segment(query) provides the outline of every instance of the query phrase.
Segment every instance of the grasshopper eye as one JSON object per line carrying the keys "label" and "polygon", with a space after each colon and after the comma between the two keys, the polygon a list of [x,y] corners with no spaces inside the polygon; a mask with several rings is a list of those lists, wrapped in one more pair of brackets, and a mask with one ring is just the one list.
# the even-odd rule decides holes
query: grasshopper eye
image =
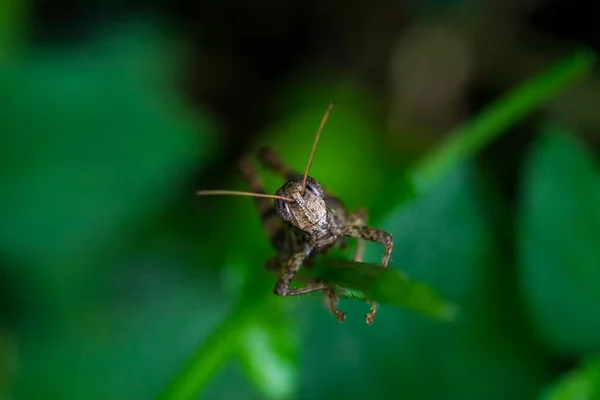
{"label": "grasshopper eye", "polygon": [[322,197],[323,195],[323,190],[319,183],[315,180],[311,178],[307,180],[306,185],[306,190],[312,194],[317,197]]}
{"label": "grasshopper eye", "polygon": [[283,219],[287,221],[291,221],[292,219],[292,214],[290,210],[288,202],[283,200],[276,200],[275,204],[278,213]]}

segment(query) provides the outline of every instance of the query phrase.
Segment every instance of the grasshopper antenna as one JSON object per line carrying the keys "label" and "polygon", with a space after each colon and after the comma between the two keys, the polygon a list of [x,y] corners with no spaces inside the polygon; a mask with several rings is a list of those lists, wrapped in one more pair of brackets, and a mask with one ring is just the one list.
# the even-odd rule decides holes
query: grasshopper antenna
{"label": "grasshopper antenna", "polygon": [[329,105],[327,110],[321,122],[315,138],[315,139],[311,153],[304,175],[302,187],[302,193],[304,193],[306,185],[308,175],[316,150],[321,134],[329,116],[332,110],[335,105],[335,101],[332,101]]}
{"label": "grasshopper antenna", "polygon": [[198,195],[223,195],[244,196],[251,197],[268,198],[277,199],[290,202],[294,200],[287,197],[282,196],[259,193],[246,192],[229,190],[202,190],[195,193]]}

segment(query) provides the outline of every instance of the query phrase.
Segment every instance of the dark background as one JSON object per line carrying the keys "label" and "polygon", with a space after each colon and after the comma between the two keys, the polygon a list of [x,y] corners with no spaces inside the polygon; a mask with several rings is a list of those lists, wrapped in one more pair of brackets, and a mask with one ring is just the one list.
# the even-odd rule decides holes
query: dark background
{"label": "dark background", "polygon": [[[156,397],[200,345],[219,358],[201,360],[200,399],[300,399],[343,398],[466,399],[597,398],[600,394],[600,286],[600,184],[597,167],[600,88],[597,69],[559,93],[450,172],[433,189],[406,202],[397,189],[408,167],[440,145],[453,129],[472,120],[496,98],[582,47],[596,52],[600,43],[596,3],[576,1],[407,1],[109,2],[4,0],[0,14],[0,391],[14,399],[135,399]],[[194,196],[196,189],[248,189],[237,175],[236,160],[269,143],[295,168],[303,171],[320,120],[330,100],[338,101],[318,147],[311,174],[344,199],[349,208],[368,207],[372,224],[393,233],[396,243],[392,265],[433,286],[465,312],[453,323],[435,321],[406,310],[383,306],[372,328],[363,323],[367,304],[343,300],[340,307],[349,313],[341,325],[324,309],[318,295],[279,299],[270,294],[275,278],[262,268],[271,251],[250,199]],[[276,191],[282,180],[263,170],[269,190]],[[369,244],[368,261],[377,262],[382,249]],[[265,300],[258,309],[238,305],[253,298]]]}

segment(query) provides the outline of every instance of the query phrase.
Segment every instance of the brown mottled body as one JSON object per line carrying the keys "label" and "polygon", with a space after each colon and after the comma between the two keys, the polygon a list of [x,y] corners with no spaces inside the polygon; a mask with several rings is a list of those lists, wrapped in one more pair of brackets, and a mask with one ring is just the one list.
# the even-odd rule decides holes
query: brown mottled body
{"label": "brown mottled body", "polygon": [[[301,266],[310,264],[313,259],[335,247],[345,246],[347,236],[359,239],[354,261],[362,261],[365,240],[372,241],[382,244],[385,250],[382,260],[382,268],[388,266],[394,244],[391,235],[379,229],[367,226],[367,214],[363,209],[353,213],[348,213],[339,199],[327,191],[313,178],[307,176],[303,191],[304,176],[292,170],[269,148],[264,148],[259,153],[258,158],[262,163],[282,176],[287,181],[275,194],[292,201],[277,199],[274,204],[268,198],[259,198],[255,199],[264,226],[277,255],[267,261],[267,269],[281,271],[273,291],[279,296],[290,296],[322,291],[327,295],[327,305],[340,321],[345,320],[345,314],[336,308],[337,298],[331,285],[321,281],[311,281],[305,287],[290,289],[290,285]],[[240,164],[241,171],[255,193],[265,194],[264,186],[250,159],[243,159]],[[377,311],[377,304],[373,303],[370,311],[366,316],[366,321],[370,326]]]}

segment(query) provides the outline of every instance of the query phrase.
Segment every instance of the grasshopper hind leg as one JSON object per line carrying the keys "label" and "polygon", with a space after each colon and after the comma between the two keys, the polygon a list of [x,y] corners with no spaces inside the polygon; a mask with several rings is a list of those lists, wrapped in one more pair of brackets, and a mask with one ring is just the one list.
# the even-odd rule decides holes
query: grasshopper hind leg
{"label": "grasshopper hind leg", "polygon": [[258,153],[258,159],[263,165],[272,170],[278,174],[283,178],[287,180],[290,180],[298,176],[301,176],[302,174],[294,170],[284,163],[277,153],[270,147],[267,146],[260,149]]}
{"label": "grasshopper hind leg", "polygon": [[[255,198],[254,200],[263,226],[270,241],[275,248],[280,252],[282,234],[285,229],[284,221],[278,215],[272,200],[265,198]],[[251,188],[252,192],[262,194],[267,194],[262,180],[256,171],[252,162],[249,158],[245,157],[239,161],[239,168],[243,176]],[[268,261],[267,268],[272,268],[272,261]]]}

